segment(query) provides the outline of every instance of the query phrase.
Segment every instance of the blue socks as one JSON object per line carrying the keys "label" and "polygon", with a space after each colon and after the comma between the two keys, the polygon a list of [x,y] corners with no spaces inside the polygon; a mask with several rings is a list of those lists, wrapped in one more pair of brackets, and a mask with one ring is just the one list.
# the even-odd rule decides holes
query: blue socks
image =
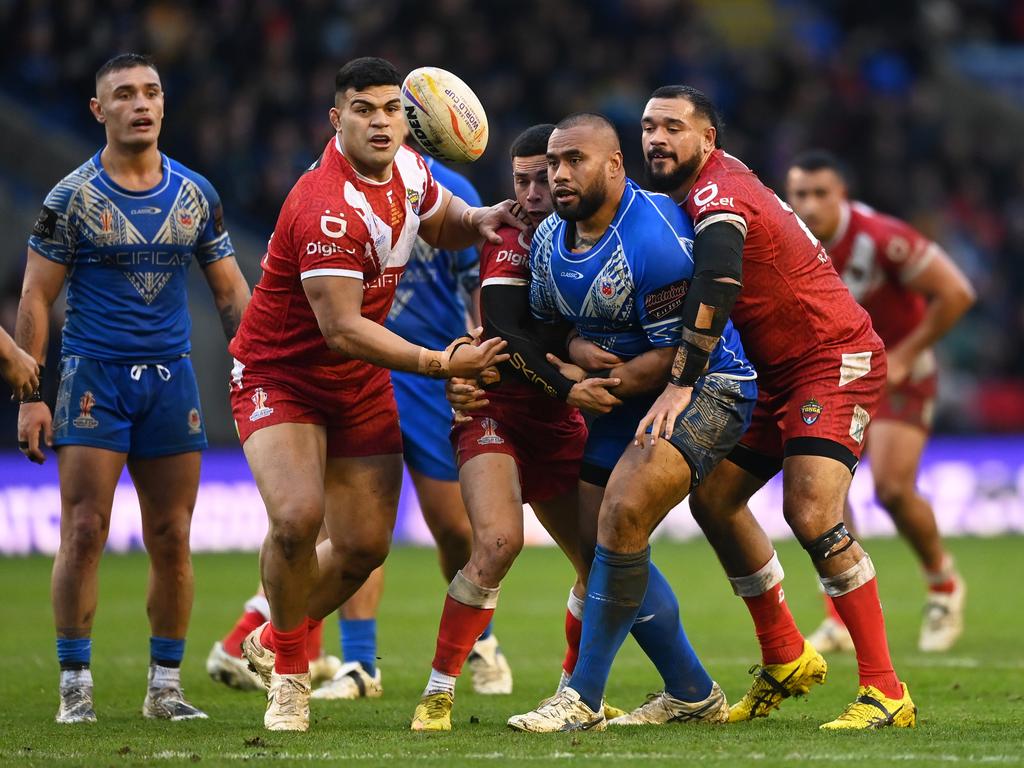
{"label": "blue socks", "polygon": [[585,703],[594,711],[599,711],[613,660],[630,630],[639,612],[647,590],[650,556],[650,547],[636,553],[614,553],[598,545],[589,578],[584,607],[584,617],[579,658],[568,685],[578,692]]}
{"label": "blue socks", "polygon": [[569,684],[592,710],[599,711],[614,658],[630,630],[663,678],[666,692],[675,698],[690,702],[703,700],[711,693],[712,681],[692,648],[680,622],[678,601],[663,575],[650,561],[650,548],[634,553],[614,553],[598,545],[588,583],[579,660]]}
{"label": "blue socks", "polygon": [[63,638],[57,637],[56,642],[57,654],[61,670],[80,670],[89,668],[91,661],[91,638]]}
{"label": "blue socks", "polygon": [[339,617],[339,627],[341,642],[342,658],[347,662],[358,662],[369,675],[373,676],[376,672],[377,644],[376,631],[376,619],[348,620]]}
{"label": "blue socks", "polygon": [[184,654],[185,640],[161,637],[150,636],[150,650],[151,664],[168,668],[179,668]]}
{"label": "blue socks", "polygon": [[632,633],[641,648],[652,661],[663,678],[666,692],[677,699],[688,702],[696,702],[707,698],[710,694],[713,683],[696,654],[688,639],[681,623],[677,598],[662,573],[650,562],[647,591],[637,617],[637,622],[632,627]]}

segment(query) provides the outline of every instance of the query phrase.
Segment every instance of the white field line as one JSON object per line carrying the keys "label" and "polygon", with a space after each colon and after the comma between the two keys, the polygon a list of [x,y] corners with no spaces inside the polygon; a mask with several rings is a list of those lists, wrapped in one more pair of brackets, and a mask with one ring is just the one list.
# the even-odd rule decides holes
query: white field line
{"label": "white field line", "polygon": [[[893,658],[898,668],[904,666],[917,668],[956,669],[1024,669],[1024,659],[994,660],[982,660],[971,657],[921,656],[911,656],[903,657],[897,656]],[[756,661],[755,656],[743,657],[728,657],[702,656],[702,661],[707,664],[718,665],[749,666]],[[854,658],[852,653],[843,657],[853,662]]]}

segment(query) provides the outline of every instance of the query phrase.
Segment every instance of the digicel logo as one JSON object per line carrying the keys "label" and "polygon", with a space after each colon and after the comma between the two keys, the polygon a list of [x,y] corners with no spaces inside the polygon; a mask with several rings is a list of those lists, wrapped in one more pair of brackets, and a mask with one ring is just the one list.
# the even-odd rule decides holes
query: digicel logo
{"label": "digicel logo", "polygon": [[344,248],[341,244],[335,243],[309,242],[306,247],[306,255],[315,255],[330,256],[343,253],[355,253],[354,249]]}
{"label": "digicel logo", "polygon": [[496,262],[499,263],[507,262],[513,265],[518,266],[528,263],[529,258],[527,254],[506,249],[499,251],[496,258]]}

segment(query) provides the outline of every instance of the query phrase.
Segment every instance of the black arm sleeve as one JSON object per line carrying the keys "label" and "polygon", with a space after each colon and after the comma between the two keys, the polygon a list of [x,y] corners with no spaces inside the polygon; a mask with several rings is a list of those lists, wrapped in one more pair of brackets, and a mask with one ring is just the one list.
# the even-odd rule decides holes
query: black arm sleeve
{"label": "black arm sleeve", "polygon": [[[529,313],[529,286],[501,285],[489,285],[481,288],[481,311],[485,332],[488,337],[499,336],[509,344],[506,350],[511,359],[500,366],[503,374],[519,376],[551,396],[564,401],[575,382],[561,375],[556,367],[546,361],[545,354],[549,348],[545,344],[545,336],[551,335],[538,333],[537,323]],[[563,341],[565,337],[564,328],[558,331]]]}
{"label": "black arm sleeve", "polygon": [[741,288],[742,276],[742,256],[744,236],[736,227],[727,222],[718,222],[710,225],[697,234],[694,241],[694,277],[682,306],[682,341],[672,369],[671,382],[680,386],[692,386],[705,370],[709,358],[725,327]]}

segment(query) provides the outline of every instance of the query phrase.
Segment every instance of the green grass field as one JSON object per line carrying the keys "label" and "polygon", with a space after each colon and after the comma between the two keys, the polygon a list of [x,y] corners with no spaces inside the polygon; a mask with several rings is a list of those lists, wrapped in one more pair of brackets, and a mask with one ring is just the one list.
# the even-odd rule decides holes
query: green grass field
{"label": "green grass field", "polygon": [[[94,637],[97,725],[56,726],[57,670],[48,595],[49,559],[0,559],[0,583],[4,584],[3,630],[0,634],[0,762],[6,765],[161,766],[254,763],[446,766],[682,764],[849,765],[867,766],[972,763],[1024,765],[1024,631],[1020,587],[1024,582],[1024,538],[954,540],[951,544],[970,586],[968,629],[954,653],[930,656],[916,652],[916,636],[924,587],[908,552],[898,540],[868,543],[879,573],[895,662],[921,710],[917,730],[835,734],[818,732],[817,725],[839,713],[856,690],[854,659],[831,657],[828,683],[805,700],[791,700],[769,719],[739,726],[695,726],[543,736],[513,733],[503,724],[510,714],[528,709],[554,689],[563,648],[562,619],[570,572],[554,549],[525,551],[505,584],[495,627],[515,672],[515,694],[507,697],[480,697],[460,682],[452,733],[426,736],[408,732],[408,722],[428,672],[444,589],[432,550],[397,549],[391,557],[379,629],[385,698],[348,703],[314,702],[312,728],[308,734],[272,734],[262,730],[262,697],[226,689],[208,680],[202,666],[210,644],[227,630],[256,581],[255,555],[204,555],[195,557],[197,595],[183,676],[187,694],[210,714],[208,722],[154,723],[141,718],[148,650],[144,598],[147,565],[143,555],[107,556],[101,569],[101,598]],[[657,545],[654,557],[680,594],[687,629],[709,669],[733,701],[744,693],[757,648],[743,603],[733,596],[708,546],[700,542]],[[630,639],[616,663],[608,696],[618,706],[634,706],[659,685],[657,675]],[[800,625],[809,632],[820,618],[820,602],[806,557],[790,542],[779,548],[788,571],[787,594]],[[330,625],[324,636],[329,649],[337,648],[337,629]]]}

